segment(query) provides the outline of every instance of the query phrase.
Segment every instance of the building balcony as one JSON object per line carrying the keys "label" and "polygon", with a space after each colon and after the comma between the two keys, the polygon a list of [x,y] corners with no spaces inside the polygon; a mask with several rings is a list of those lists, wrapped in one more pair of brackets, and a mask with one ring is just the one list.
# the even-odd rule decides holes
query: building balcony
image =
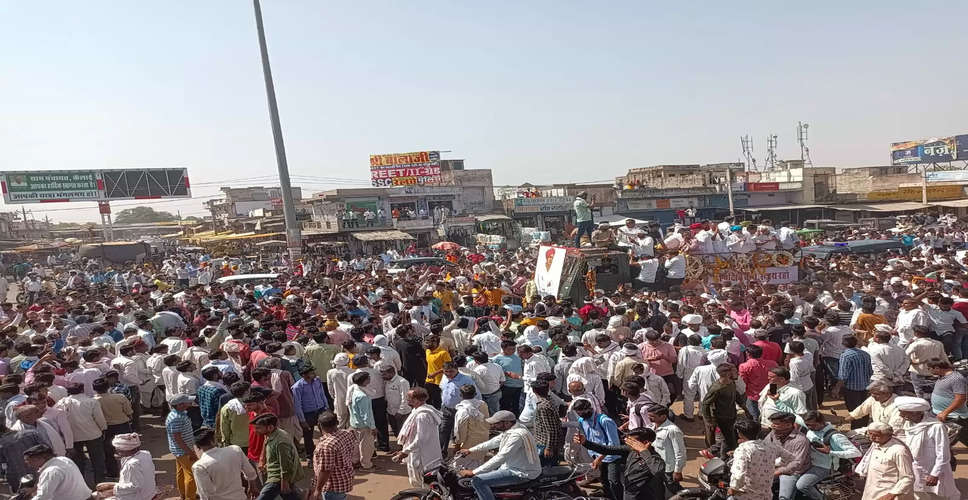
{"label": "building balcony", "polygon": [[408,219],[400,218],[393,221],[393,227],[400,230],[409,230],[434,229],[434,219],[429,217],[425,218],[421,218]]}
{"label": "building balcony", "polygon": [[312,234],[323,234],[345,232],[353,232],[373,230],[385,230],[395,227],[389,219],[383,221],[376,219],[369,223],[364,220],[360,220],[350,221],[341,219],[327,218],[303,222],[302,229],[305,233]]}

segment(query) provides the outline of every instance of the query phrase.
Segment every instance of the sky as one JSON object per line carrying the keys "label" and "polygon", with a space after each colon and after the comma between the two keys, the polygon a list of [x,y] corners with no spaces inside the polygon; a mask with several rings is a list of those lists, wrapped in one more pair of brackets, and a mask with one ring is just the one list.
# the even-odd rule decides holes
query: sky
{"label": "sky", "polygon": [[[609,181],[630,168],[661,164],[739,161],[741,135],[753,135],[755,157],[764,159],[767,134],[777,133],[780,158],[799,158],[795,124],[809,122],[811,156],[816,166],[862,166],[888,163],[890,142],[968,132],[960,116],[968,111],[964,90],[968,66],[954,56],[968,43],[968,34],[957,21],[968,18],[968,2],[942,1],[916,5],[909,2],[596,2],[562,1],[420,2],[264,0],[263,13],[291,175],[307,192],[368,185],[368,154],[442,149],[444,158],[465,158],[467,168],[491,168],[496,184]],[[134,2],[49,0],[44,2],[0,1],[0,170],[33,170],[187,166],[196,199],[152,202],[155,209],[203,216],[202,202],[218,194],[218,186],[274,185],[276,168],[251,2],[240,0]],[[73,222],[99,220],[91,204],[27,205],[34,217]],[[137,203],[117,202],[114,211]]]}

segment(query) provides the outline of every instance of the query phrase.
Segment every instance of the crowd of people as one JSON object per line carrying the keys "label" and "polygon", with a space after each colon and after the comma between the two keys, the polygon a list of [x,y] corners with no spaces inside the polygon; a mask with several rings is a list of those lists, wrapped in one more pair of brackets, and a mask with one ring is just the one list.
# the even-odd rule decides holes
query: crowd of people
{"label": "crowd of people", "polygon": [[[174,254],[157,270],[115,267],[111,280],[91,279],[105,264],[74,259],[70,284],[0,307],[0,401],[4,408],[0,452],[7,487],[29,499],[83,500],[89,497],[150,500],[167,488],[183,499],[342,499],[374,469],[373,458],[381,455],[406,464],[411,487],[423,487],[424,474],[456,456],[479,499],[495,499],[493,488],[532,481],[548,466],[568,462],[590,464],[584,486],[612,499],[666,499],[682,489],[687,459],[720,457],[730,462],[729,494],[735,499],[825,498],[819,488],[830,475],[853,473],[865,499],[957,499],[952,445],[968,442],[968,380],[955,368],[968,354],[968,273],[961,253],[966,229],[955,218],[942,218],[893,234],[864,229],[828,236],[838,239],[908,237],[910,252],[802,260],[800,282],[781,285],[693,282],[667,262],[703,249],[704,243],[736,239],[796,252],[795,228],[758,221],[754,236],[734,220],[697,222],[698,227],[659,231],[634,224],[591,236],[592,243],[623,248],[637,264],[665,251],[667,271],[660,282],[639,270],[634,282],[609,293],[597,289],[579,303],[536,292],[534,251],[478,248],[454,252],[445,268],[416,267],[391,275],[387,256],[347,257],[328,255],[281,263],[279,279],[220,285],[218,276],[240,272],[234,265],[208,267],[209,257]],[[174,485],[156,485],[154,459],[142,439],[162,426],[175,466]],[[706,442],[702,450],[686,448],[684,432],[701,428]],[[267,271],[264,264],[245,262],[246,271]],[[18,285],[31,292],[30,271]],[[850,414],[832,415],[842,400]],[[158,427],[145,422],[157,415]]]}

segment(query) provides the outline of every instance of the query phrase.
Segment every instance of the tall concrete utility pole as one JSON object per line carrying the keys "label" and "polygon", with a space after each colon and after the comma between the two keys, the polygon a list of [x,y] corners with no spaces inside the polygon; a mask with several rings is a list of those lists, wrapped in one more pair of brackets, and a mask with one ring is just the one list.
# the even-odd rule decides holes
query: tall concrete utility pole
{"label": "tall concrete utility pole", "polygon": [[265,84],[276,157],[279,178],[282,196],[288,247],[290,257],[293,262],[301,256],[302,245],[300,228],[296,216],[281,126],[265,37],[261,7],[259,0],[253,0]]}

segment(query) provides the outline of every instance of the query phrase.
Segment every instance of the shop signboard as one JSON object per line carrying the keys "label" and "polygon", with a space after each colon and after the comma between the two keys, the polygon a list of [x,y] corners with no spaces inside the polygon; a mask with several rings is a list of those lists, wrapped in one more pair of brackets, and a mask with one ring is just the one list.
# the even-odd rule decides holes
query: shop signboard
{"label": "shop signboard", "polygon": [[698,198],[692,197],[684,198],[650,199],[627,200],[627,205],[629,210],[645,210],[668,209],[674,209],[696,207],[700,206]]}
{"label": "shop signboard", "polygon": [[376,187],[411,186],[436,185],[441,183],[440,151],[420,151],[418,152],[370,155],[371,184]]}
{"label": "shop signboard", "polygon": [[778,191],[780,188],[780,184],[776,182],[755,182],[753,183],[746,183],[746,190],[753,192],[761,192]]}
{"label": "shop signboard", "polygon": [[954,136],[892,143],[891,150],[892,164],[897,165],[946,162],[968,159],[968,135]]}
{"label": "shop signboard", "polygon": [[968,171],[964,170],[957,170],[953,171],[933,171],[925,173],[927,182],[968,182]]}
{"label": "shop signboard", "polygon": [[519,197],[514,199],[514,209],[515,213],[530,213],[553,212],[566,212],[571,210],[573,206],[573,198],[567,197],[535,197],[533,198]]}
{"label": "shop signboard", "polygon": [[[867,200],[876,201],[912,201],[919,202],[923,200],[922,186],[901,186],[896,189],[888,190],[878,190],[872,191],[867,194]],[[928,201],[935,201],[949,199],[956,199],[964,196],[964,186],[958,185],[928,185],[927,189]]]}

